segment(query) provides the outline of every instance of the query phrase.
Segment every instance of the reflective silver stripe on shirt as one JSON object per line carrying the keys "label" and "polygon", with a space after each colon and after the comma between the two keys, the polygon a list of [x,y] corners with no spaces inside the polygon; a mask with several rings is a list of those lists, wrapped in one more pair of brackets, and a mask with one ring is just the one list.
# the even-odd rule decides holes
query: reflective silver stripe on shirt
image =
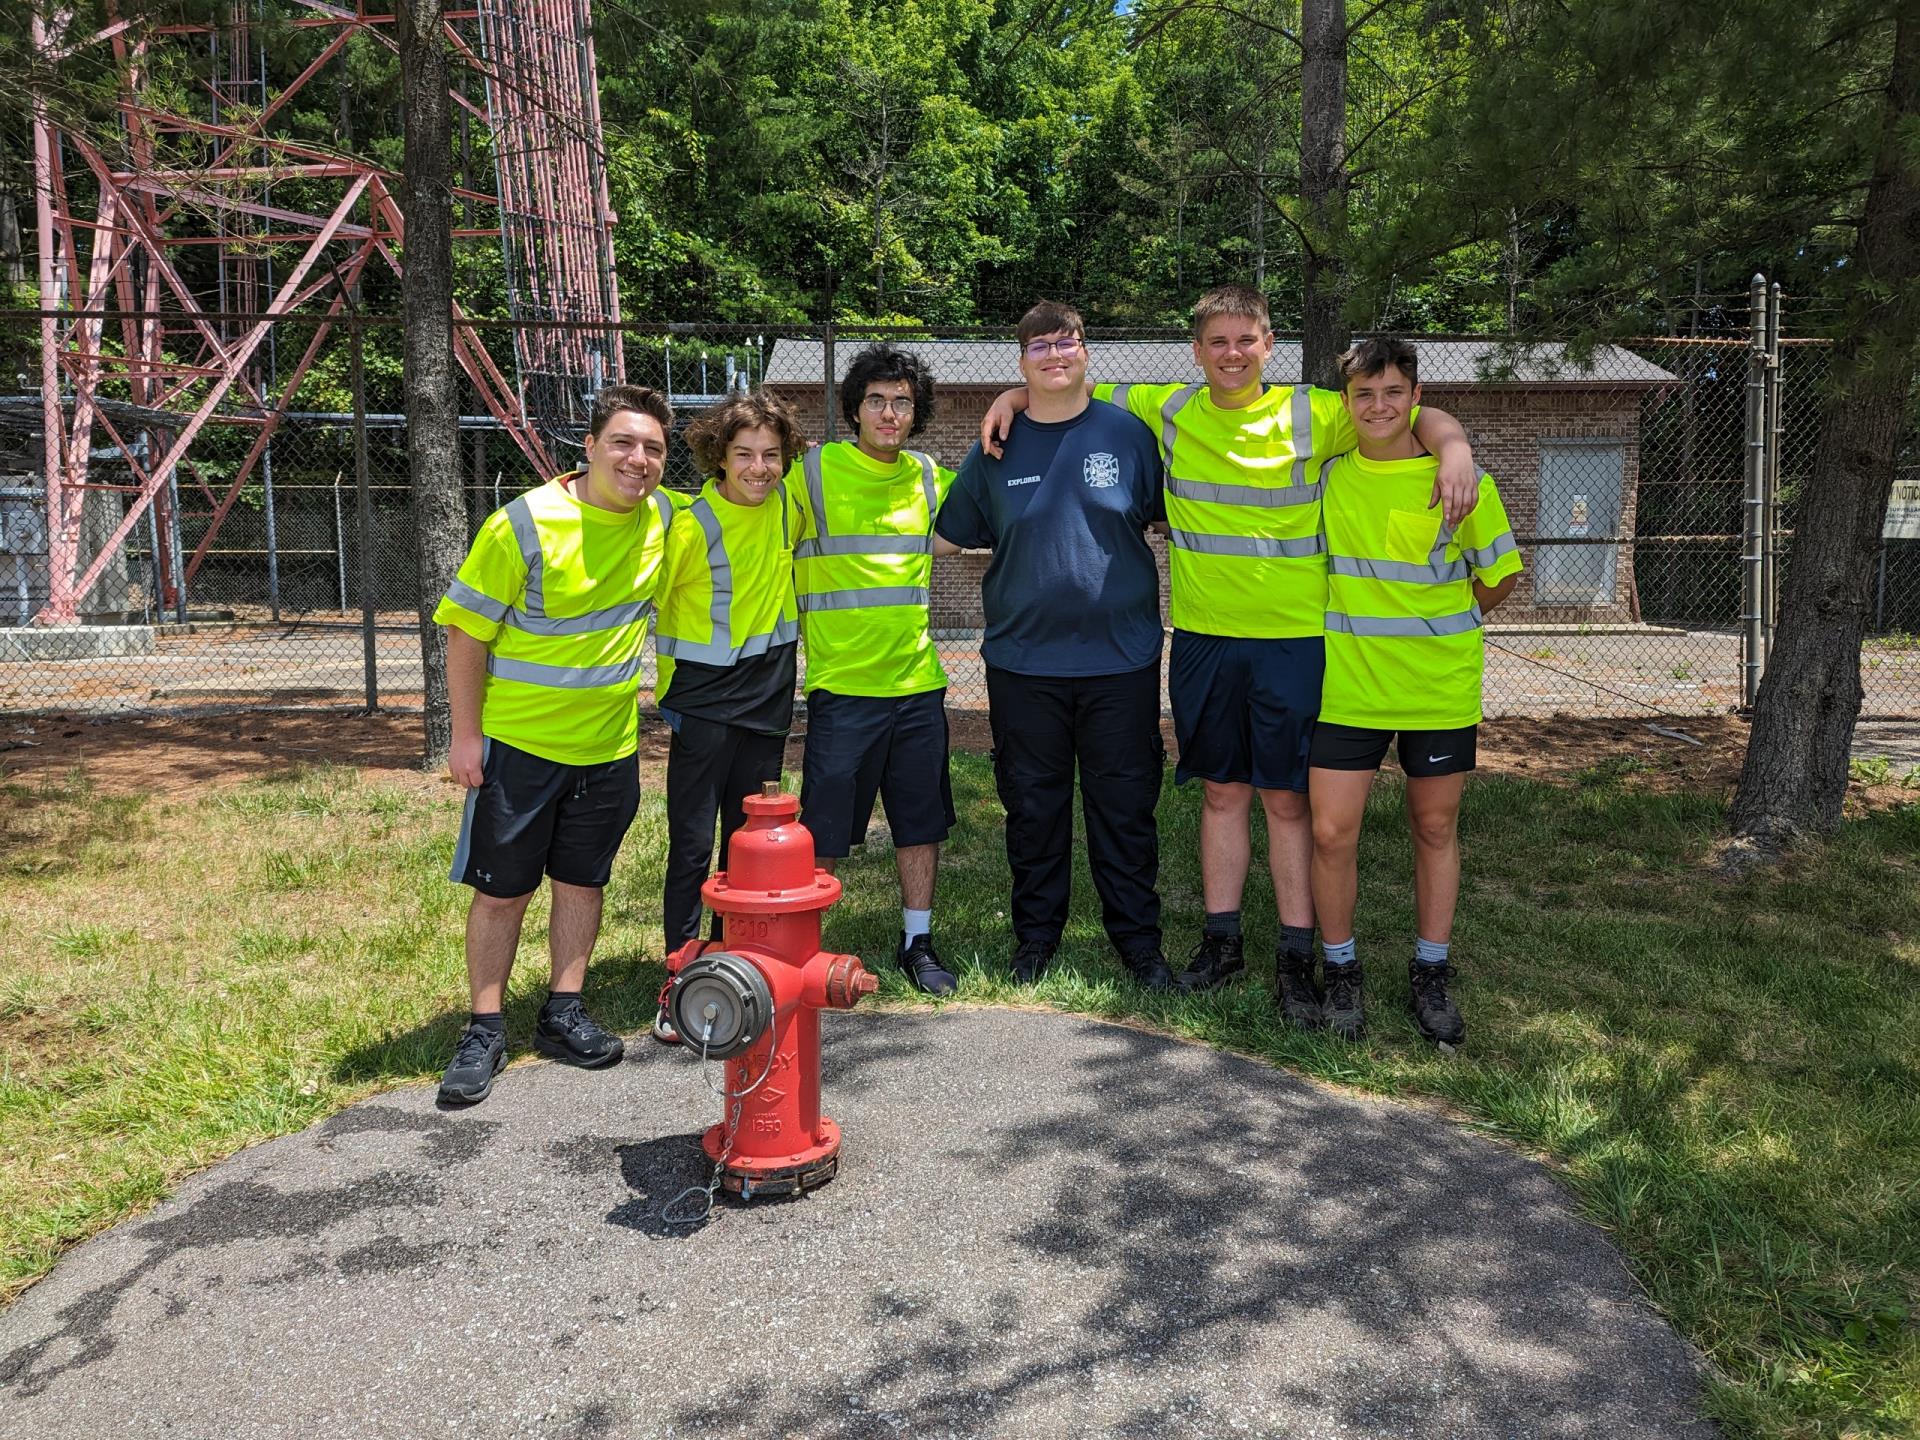
{"label": "reflective silver stripe on shirt", "polygon": [[663,491],[656,487],[651,496],[663,530],[670,529],[674,513],[674,509],[671,498]]}
{"label": "reflective silver stripe on shirt", "polygon": [[794,549],[794,559],[815,558],[823,556],[859,554],[872,555],[929,555],[933,553],[932,538],[913,535],[851,535],[801,541]]}
{"label": "reflective silver stripe on shirt", "polygon": [[1504,532],[1485,548],[1463,549],[1462,558],[1476,569],[1489,569],[1503,556],[1519,552],[1517,543],[1510,531]]}
{"label": "reflective silver stripe on shirt", "polygon": [[1299,486],[1304,483],[1307,464],[1313,455],[1311,387],[1304,384],[1293,387],[1291,399],[1292,428],[1291,435],[1296,455],[1291,474],[1292,485]]}
{"label": "reflective silver stripe on shirt", "polygon": [[926,606],[930,604],[930,590],[926,587],[899,586],[849,589],[803,594],[798,597],[799,609],[804,612],[899,606]]}
{"label": "reflective silver stripe on shirt", "polygon": [[538,615],[544,613],[543,556],[536,522],[526,495],[518,496],[504,508],[510,526],[516,538],[527,571],[523,607],[527,613]]}
{"label": "reflective silver stripe on shirt", "polygon": [[824,447],[814,446],[803,452],[802,465],[804,478],[808,489],[816,534],[824,538],[828,533],[828,529],[821,458]]}
{"label": "reflective silver stripe on shirt", "polygon": [[1163,463],[1168,475],[1172,475],[1172,464],[1177,433],[1175,417],[1203,387],[1198,384],[1190,384],[1174,392],[1164,403],[1161,410],[1161,443]]}
{"label": "reflective silver stripe on shirt", "polygon": [[1362,637],[1406,637],[1455,635],[1469,633],[1482,627],[1482,616],[1477,604],[1466,611],[1433,618],[1356,616],[1340,612],[1328,612],[1325,617],[1325,628],[1328,632],[1349,634]]}
{"label": "reflective silver stripe on shirt", "polygon": [[1468,579],[1471,573],[1464,559],[1434,564],[1360,558],[1335,554],[1328,557],[1331,574],[1358,578],[1417,584],[1442,584]]}
{"label": "reflective silver stripe on shirt", "polygon": [[776,646],[795,642],[799,636],[798,620],[781,618],[770,632],[750,637],[737,646],[712,643],[700,643],[663,635],[656,635],[656,653],[679,661],[688,661],[727,668],[742,659],[760,656]]}
{"label": "reflective silver stripe on shirt", "polygon": [[511,607],[505,602],[499,601],[456,579],[449,588],[445,598],[450,602],[496,623],[504,622]]}
{"label": "reflective silver stripe on shirt", "polygon": [[1325,553],[1325,538],[1320,535],[1297,538],[1279,538],[1212,534],[1175,529],[1170,532],[1170,540],[1175,547],[1197,553],[1252,558],[1306,558]]}
{"label": "reflective silver stripe on shirt", "polygon": [[924,497],[928,508],[928,533],[930,537],[938,506],[937,467],[931,456],[920,452],[908,451],[903,452],[917,461],[920,466]]}
{"label": "reflective silver stripe on shirt", "polygon": [[640,657],[615,665],[580,667],[548,665],[490,655],[487,668],[489,674],[497,678],[553,688],[592,689],[630,683],[636,680],[642,670]]}
{"label": "reflective silver stripe on shirt", "polygon": [[[708,499],[704,495],[689,506],[689,512],[701,526],[706,540],[710,579],[710,644],[716,651],[725,652],[731,649],[730,617],[733,583],[731,564],[726,550],[724,533],[717,515]],[[663,638],[656,627],[656,651]],[[678,652],[662,651],[673,655],[680,659]]]}
{"label": "reflective silver stripe on shirt", "polygon": [[579,635],[614,629],[644,621],[654,608],[651,600],[629,602],[568,617],[556,617],[515,609],[508,612],[504,623],[509,627],[531,635],[551,637]]}
{"label": "reflective silver stripe on shirt", "polygon": [[1112,404],[1121,409],[1129,409],[1129,397],[1132,386],[1131,382],[1114,385],[1108,403]]}
{"label": "reflective silver stripe on shirt", "polygon": [[1167,494],[1187,500],[1263,508],[1285,508],[1315,503],[1323,496],[1323,482],[1307,485],[1294,484],[1286,487],[1267,487],[1181,479],[1168,476],[1165,487]]}

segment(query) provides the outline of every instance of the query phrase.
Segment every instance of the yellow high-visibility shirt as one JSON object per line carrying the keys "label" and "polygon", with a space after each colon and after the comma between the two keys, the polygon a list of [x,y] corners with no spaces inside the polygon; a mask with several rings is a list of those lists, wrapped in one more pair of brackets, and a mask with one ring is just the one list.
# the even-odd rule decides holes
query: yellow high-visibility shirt
{"label": "yellow high-visibility shirt", "polygon": [[929,632],[933,521],[955,475],[924,454],[904,450],[894,465],[882,465],[848,442],[832,442],[808,451],[790,470],[784,484],[800,501],[801,525],[795,550],[796,588],[806,666],[804,689],[863,696],[900,697],[943,688],[948,681]]}
{"label": "yellow high-visibility shirt", "polygon": [[1375,462],[1355,452],[1325,463],[1322,511],[1328,550],[1329,586],[1321,720],[1374,729],[1452,729],[1479,723],[1484,655],[1481,614],[1473,596],[1473,579],[1491,587],[1523,566],[1495,481],[1482,474],[1478,502],[1456,529],[1445,527],[1440,507],[1428,505],[1439,466],[1435,457]]}
{"label": "yellow high-visibility shirt", "polygon": [[797,640],[799,632],[792,557],[801,517],[798,504],[781,481],[758,506],[743,506],[728,499],[710,478],[668,536],[655,620],[658,701],[666,705],[677,660],[727,667]]}
{"label": "yellow high-visibility shirt", "polygon": [[591,765],[623,758],[637,750],[637,693],[642,644],[676,501],[658,490],[625,515],[583,503],[572,493],[570,473],[525,493],[488,517],[433,619],[462,630],[489,648],[481,721],[482,734],[562,765]]}
{"label": "yellow high-visibility shirt", "polygon": [[1170,624],[1177,629],[1222,636],[1278,638],[1320,635],[1325,608],[1326,575],[1319,529],[1319,461],[1351,449],[1358,440],[1340,395],[1311,386],[1273,386],[1240,410],[1217,407],[1204,384],[1176,385],[1103,384],[1095,387],[1095,397],[1125,407],[1158,435],[1166,471],[1165,500],[1170,532]]}

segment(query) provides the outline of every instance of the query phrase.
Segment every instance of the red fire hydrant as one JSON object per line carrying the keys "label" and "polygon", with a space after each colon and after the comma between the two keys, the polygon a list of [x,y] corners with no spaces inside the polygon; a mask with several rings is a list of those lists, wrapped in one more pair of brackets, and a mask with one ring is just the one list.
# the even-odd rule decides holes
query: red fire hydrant
{"label": "red fire hydrant", "polygon": [[705,883],[701,897],[723,921],[723,941],[691,941],[669,957],[665,1009],[682,1042],[706,1058],[725,1060],[724,1118],[703,1137],[703,1149],[720,1169],[723,1187],[742,1196],[798,1193],[827,1182],[836,1173],[842,1136],[835,1122],[821,1114],[819,1010],[850,1008],[879,985],[857,957],[822,952],[820,915],[841,896],[841,882],[817,867],[812,836],[797,820],[798,800],[769,781],[761,795],[744,798],[745,824],[732,836],[724,870]]}

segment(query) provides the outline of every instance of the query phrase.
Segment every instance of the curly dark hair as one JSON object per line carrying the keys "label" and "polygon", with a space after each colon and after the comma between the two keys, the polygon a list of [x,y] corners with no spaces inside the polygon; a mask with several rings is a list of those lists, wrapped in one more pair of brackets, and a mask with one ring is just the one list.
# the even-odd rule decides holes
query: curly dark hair
{"label": "curly dark hair", "polygon": [[914,406],[913,421],[908,433],[910,437],[919,435],[933,418],[935,410],[934,379],[931,369],[917,354],[882,343],[869,346],[855,357],[839,390],[841,414],[848,427],[857,434],[859,426],[859,408],[870,385],[876,382],[904,381],[910,384]]}
{"label": "curly dark hair", "polygon": [[684,430],[684,437],[702,474],[717,480],[724,475],[726,450],[733,438],[743,430],[759,427],[771,429],[781,445],[783,471],[791,464],[805,446],[799,423],[786,401],[762,389],[730,398],[704,412]]}

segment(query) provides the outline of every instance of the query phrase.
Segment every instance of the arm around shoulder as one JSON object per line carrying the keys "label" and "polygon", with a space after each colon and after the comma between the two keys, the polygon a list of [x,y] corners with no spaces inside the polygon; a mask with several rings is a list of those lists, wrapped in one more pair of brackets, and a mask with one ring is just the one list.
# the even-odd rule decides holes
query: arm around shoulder
{"label": "arm around shoulder", "polygon": [[1423,405],[1413,425],[1414,434],[1423,447],[1439,459],[1439,468],[1429,505],[1441,505],[1445,523],[1457,527],[1478,500],[1480,471],[1475,461],[1464,427],[1449,413]]}

